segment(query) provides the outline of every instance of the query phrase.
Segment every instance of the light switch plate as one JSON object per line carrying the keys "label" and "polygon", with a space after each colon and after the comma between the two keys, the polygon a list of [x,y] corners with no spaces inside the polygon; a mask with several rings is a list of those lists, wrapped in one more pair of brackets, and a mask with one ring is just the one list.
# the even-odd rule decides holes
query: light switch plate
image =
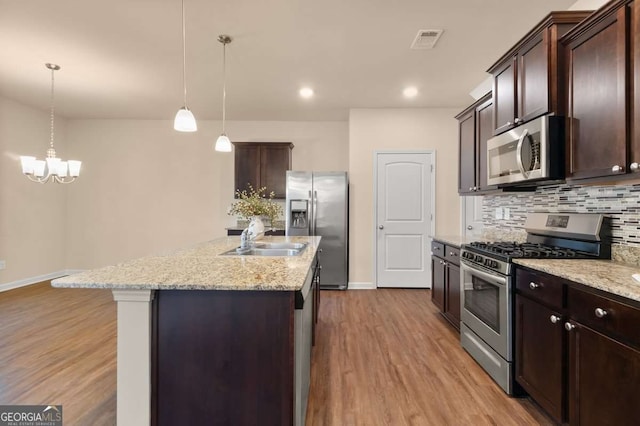
{"label": "light switch plate", "polygon": [[4,260],[0,260],[0,270],[5,269],[6,267],[6,261]]}
{"label": "light switch plate", "polygon": [[496,207],[495,210],[495,219],[499,220],[503,219],[503,211],[502,207]]}

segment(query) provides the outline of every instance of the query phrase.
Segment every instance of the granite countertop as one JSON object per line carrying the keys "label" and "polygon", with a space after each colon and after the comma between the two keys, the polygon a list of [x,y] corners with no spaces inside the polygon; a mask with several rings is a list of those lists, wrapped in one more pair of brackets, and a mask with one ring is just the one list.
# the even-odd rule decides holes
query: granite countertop
{"label": "granite countertop", "polygon": [[430,237],[435,241],[438,241],[446,244],[460,248],[461,245],[470,243],[472,241],[477,241],[478,239],[469,240],[463,236],[443,235],[436,234]]}
{"label": "granite countertop", "polygon": [[310,244],[301,255],[288,257],[258,256],[220,256],[221,253],[239,246],[241,237],[229,236],[202,243],[191,247],[132,260],[121,263],[60,278],[52,281],[52,287],[66,288],[150,289],[159,290],[167,289],[190,290],[249,290],[294,291],[302,288],[316,252],[321,238],[316,236],[292,237],[270,236],[259,240],[266,242],[306,242]]}
{"label": "granite countertop", "polygon": [[632,274],[640,273],[640,266],[608,260],[588,260],[571,259],[567,260],[553,259],[515,259],[514,263],[536,270],[544,272],[620,296],[640,302],[640,283],[632,279]]}

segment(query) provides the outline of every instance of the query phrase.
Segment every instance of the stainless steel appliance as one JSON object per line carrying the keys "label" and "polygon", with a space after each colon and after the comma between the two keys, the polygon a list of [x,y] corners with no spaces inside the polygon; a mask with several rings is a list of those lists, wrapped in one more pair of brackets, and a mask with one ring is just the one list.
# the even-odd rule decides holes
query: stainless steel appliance
{"label": "stainless steel appliance", "polygon": [[285,219],[287,236],[314,235],[322,236],[319,249],[322,272],[320,276],[320,289],[347,289],[348,283],[348,177],[347,172],[315,172],[287,171],[286,178],[286,196]]}
{"label": "stainless steel appliance", "polygon": [[564,118],[546,115],[538,118],[488,140],[487,145],[487,177],[489,185],[498,185],[502,187],[544,180],[555,180],[564,178]]}
{"label": "stainless steel appliance", "polygon": [[533,213],[528,215],[525,225],[527,232],[527,243],[501,242],[476,242],[462,246],[460,263],[461,275],[461,345],[509,395],[517,393],[514,375],[514,316],[513,312],[514,296],[514,269],[512,260],[518,258],[591,258],[595,259],[610,258],[609,222],[602,214],[561,214]]}

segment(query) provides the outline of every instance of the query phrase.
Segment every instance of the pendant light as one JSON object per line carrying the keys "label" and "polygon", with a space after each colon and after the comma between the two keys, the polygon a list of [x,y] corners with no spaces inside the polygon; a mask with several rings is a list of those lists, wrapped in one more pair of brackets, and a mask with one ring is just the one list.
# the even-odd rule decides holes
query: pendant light
{"label": "pendant light", "polygon": [[188,109],[187,104],[186,72],[186,42],[185,19],[185,11],[184,0],[182,0],[182,30],[183,52],[183,80],[184,106],[178,110],[174,120],[174,129],[183,132],[193,132],[197,131],[197,124],[193,113]]}
{"label": "pendant light", "polygon": [[225,132],[226,108],[226,45],[232,41],[231,37],[227,35],[218,35],[218,41],[223,44],[223,80],[222,113],[222,133],[218,138],[215,144],[215,150],[222,152],[231,152],[232,150],[231,143]]}
{"label": "pendant light", "polygon": [[61,69],[59,65],[47,63],[44,65],[51,70],[51,93],[50,116],[50,145],[47,151],[46,160],[38,160],[32,156],[20,156],[21,161],[22,171],[32,182],[43,183],[52,182],[65,184],[70,183],[76,180],[80,173],[81,161],[71,160],[63,161],[56,156],[56,151],[54,147],[54,72]]}

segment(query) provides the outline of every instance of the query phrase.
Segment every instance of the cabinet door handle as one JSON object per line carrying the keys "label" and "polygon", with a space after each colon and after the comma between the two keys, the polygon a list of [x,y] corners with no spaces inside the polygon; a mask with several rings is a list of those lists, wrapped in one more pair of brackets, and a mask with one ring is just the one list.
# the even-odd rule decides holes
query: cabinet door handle
{"label": "cabinet door handle", "polygon": [[514,121],[515,123],[516,124],[517,124],[523,121],[522,119],[516,117]]}
{"label": "cabinet door handle", "polygon": [[552,314],[550,317],[550,319],[551,323],[555,324],[559,322],[562,318],[558,316]]}
{"label": "cabinet door handle", "polygon": [[630,170],[634,172],[637,172],[640,168],[640,164],[636,162],[634,162],[630,164]]}
{"label": "cabinet door handle", "polygon": [[452,250],[450,253],[450,256],[454,257],[458,255],[454,252]]}
{"label": "cabinet door handle", "polygon": [[603,318],[608,315],[608,312],[605,310],[601,308],[596,308],[594,312],[596,317],[601,318]]}
{"label": "cabinet door handle", "polygon": [[533,290],[534,290],[540,287],[540,285],[536,283],[532,282],[529,283],[529,288]]}
{"label": "cabinet door handle", "polygon": [[570,322],[566,322],[564,325],[565,329],[568,331],[573,331],[571,330],[575,329],[575,325],[571,324]]}
{"label": "cabinet door handle", "polygon": [[513,123],[511,121],[507,121],[506,124],[507,126],[511,126]]}
{"label": "cabinet door handle", "polygon": [[473,191],[473,187],[469,187],[469,191]]}
{"label": "cabinet door handle", "polygon": [[623,171],[623,167],[618,165],[614,165],[613,167],[612,165],[611,171],[614,173],[618,173]]}

